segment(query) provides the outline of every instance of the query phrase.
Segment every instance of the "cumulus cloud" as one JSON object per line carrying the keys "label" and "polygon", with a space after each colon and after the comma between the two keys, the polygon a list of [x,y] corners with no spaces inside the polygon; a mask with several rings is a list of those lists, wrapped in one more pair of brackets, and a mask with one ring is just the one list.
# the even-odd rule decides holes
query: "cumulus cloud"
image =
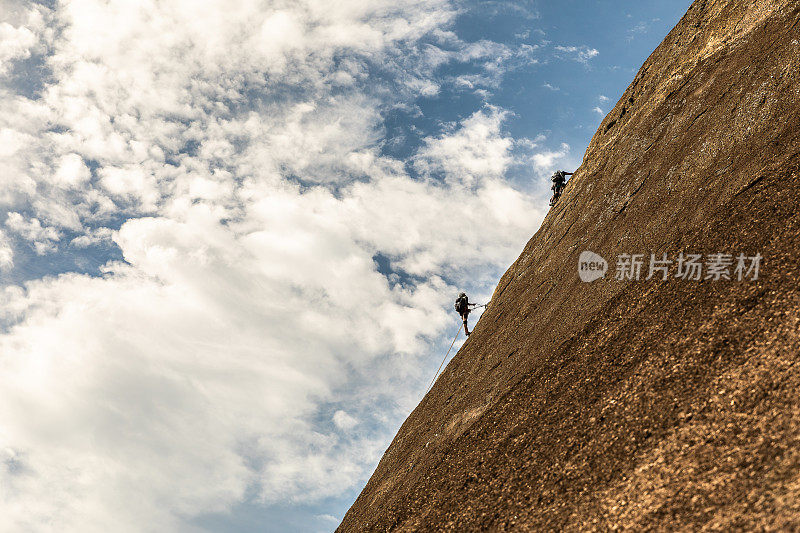
{"label": "cumulus cloud", "polygon": [[438,172],[448,180],[455,180],[463,184],[472,185],[485,178],[499,178],[511,162],[510,151],[512,140],[501,135],[500,126],[506,114],[498,109],[490,107],[485,111],[477,112],[463,122],[457,130],[437,138],[425,138],[425,146],[418,152],[415,164],[422,173],[428,176]]}
{"label": "cumulus cloud", "polygon": [[91,174],[88,168],[80,156],[74,153],[62,156],[55,172],[54,176],[54,180],[58,183],[66,187],[76,187],[82,185],[91,178]]}
{"label": "cumulus cloud", "polygon": [[446,80],[436,74],[437,64],[479,62],[489,78],[518,61],[532,61],[532,50],[513,50],[488,42],[468,43],[444,32],[456,11],[443,0],[260,2],[113,2],[78,0],[46,6],[15,7],[0,30],[0,55],[12,62],[44,53],[42,89],[32,96],[0,82],[0,174],[6,180],[0,194],[0,269],[16,269],[22,244],[34,250],[27,261],[77,254],[82,261],[96,261],[96,247],[114,248],[93,273],[68,272],[0,286],[0,505],[8,530],[109,531],[190,530],[200,514],[227,511],[247,498],[263,503],[308,501],[336,495],[362,481],[424,385],[420,365],[425,355],[443,343],[452,293],[463,287],[485,295],[543,216],[528,192],[512,187],[504,177],[512,165],[532,163],[537,170],[548,169],[569,149],[548,150],[512,137],[504,132],[505,110],[485,105],[420,140],[420,148],[405,161],[386,155],[385,113],[430,95]]}
{"label": "cumulus cloud", "polygon": [[60,238],[59,233],[54,227],[43,227],[40,221],[36,218],[25,218],[20,213],[12,212],[7,215],[5,223],[5,227],[11,232],[33,245],[38,255],[42,255],[47,252],[55,249],[55,244]]}
{"label": "cumulus cloud", "polygon": [[563,142],[559,150],[547,150],[534,153],[531,158],[534,166],[540,175],[554,169],[556,162],[563,159],[568,156],[570,152],[570,146]]}
{"label": "cumulus cloud", "polygon": [[21,59],[29,57],[31,53],[31,49],[37,42],[36,36],[32,31],[25,27],[15,27],[5,22],[0,22],[0,74],[7,70],[12,62]]}

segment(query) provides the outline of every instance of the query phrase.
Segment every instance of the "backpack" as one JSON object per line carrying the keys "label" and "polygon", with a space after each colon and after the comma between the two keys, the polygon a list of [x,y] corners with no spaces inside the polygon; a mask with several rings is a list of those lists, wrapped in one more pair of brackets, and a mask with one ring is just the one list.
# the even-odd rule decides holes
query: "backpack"
{"label": "backpack", "polygon": [[468,299],[466,296],[460,297],[455,301],[455,310],[462,316],[468,308]]}

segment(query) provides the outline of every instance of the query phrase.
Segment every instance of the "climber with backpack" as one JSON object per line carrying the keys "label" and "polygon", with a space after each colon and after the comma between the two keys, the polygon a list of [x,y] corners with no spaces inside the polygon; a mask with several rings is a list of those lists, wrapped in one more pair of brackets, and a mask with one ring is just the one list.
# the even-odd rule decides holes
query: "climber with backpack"
{"label": "climber with backpack", "polygon": [[553,191],[553,195],[550,201],[550,205],[551,207],[555,205],[559,199],[565,187],[566,179],[567,175],[571,176],[575,173],[571,173],[562,170],[555,172],[551,178],[552,183],[551,190]]}
{"label": "climber with backpack", "polygon": [[[455,302],[455,309],[459,314],[463,320],[464,330],[467,336],[471,334],[468,328],[468,314],[476,308],[488,308],[489,303],[485,304],[478,304],[470,303],[466,294],[467,293],[461,292]],[[459,328],[454,338],[433,378],[427,388],[426,393],[430,390],[455,343],[460,333],[460,328]]]}
{"label": "climber with backpack", "polygon": [[468,314],[479,304],[470,303],[466,294],[461,292],[455,302],[455,309],[459,314],[463,320],[464,330],[466,335],[469,336],[470,332],[468,329]]}

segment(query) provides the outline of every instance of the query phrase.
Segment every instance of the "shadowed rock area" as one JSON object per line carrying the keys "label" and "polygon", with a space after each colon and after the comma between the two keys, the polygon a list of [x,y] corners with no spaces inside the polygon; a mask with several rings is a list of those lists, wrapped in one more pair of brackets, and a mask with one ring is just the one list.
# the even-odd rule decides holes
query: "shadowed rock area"
{"label": "shadowed rock area", "polygon": [[[800,2],[787,0],[728,1],[698,0],[648,59],[594,137],[577,172],[560,201],[497,285],[491,305],[433,388],[404,423],[361,494],[346,515],[338,531],[605,530],[800,530],[800,265]],[[675,278],[647,277],[650,254],[677,259],[680,253],[763,256],[759,279],[689,281]],[[578,257],[588,249],[609,260],[607,278],[584,284],[577,274]],[[646,254],[641,281],[613,279],[619,254]]]}

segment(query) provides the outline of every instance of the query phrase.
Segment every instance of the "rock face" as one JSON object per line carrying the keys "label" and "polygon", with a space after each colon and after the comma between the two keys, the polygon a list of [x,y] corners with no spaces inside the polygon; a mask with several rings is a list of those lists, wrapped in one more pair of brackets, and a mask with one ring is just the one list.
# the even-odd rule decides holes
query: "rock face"
{"label": "rock face", "polygon": [[[491,305],[432,390],[408,418],[340,527],[339,531],[698,529],[743,530],[800,529],[800,74],[800,3],[796,0],[698,0],[647,61],[595,135],[580,167],[560,201],[499,283]],[[759,279],[689,281],[675,278],[647,277],[650,254],[676,259],[680,253],[763,256]],[[607,278],[584,284],[578,276],[578,258],[587,249],[609,260]],[[615,281],[614,275],[619,254],[646,254],[641,280]]]}

